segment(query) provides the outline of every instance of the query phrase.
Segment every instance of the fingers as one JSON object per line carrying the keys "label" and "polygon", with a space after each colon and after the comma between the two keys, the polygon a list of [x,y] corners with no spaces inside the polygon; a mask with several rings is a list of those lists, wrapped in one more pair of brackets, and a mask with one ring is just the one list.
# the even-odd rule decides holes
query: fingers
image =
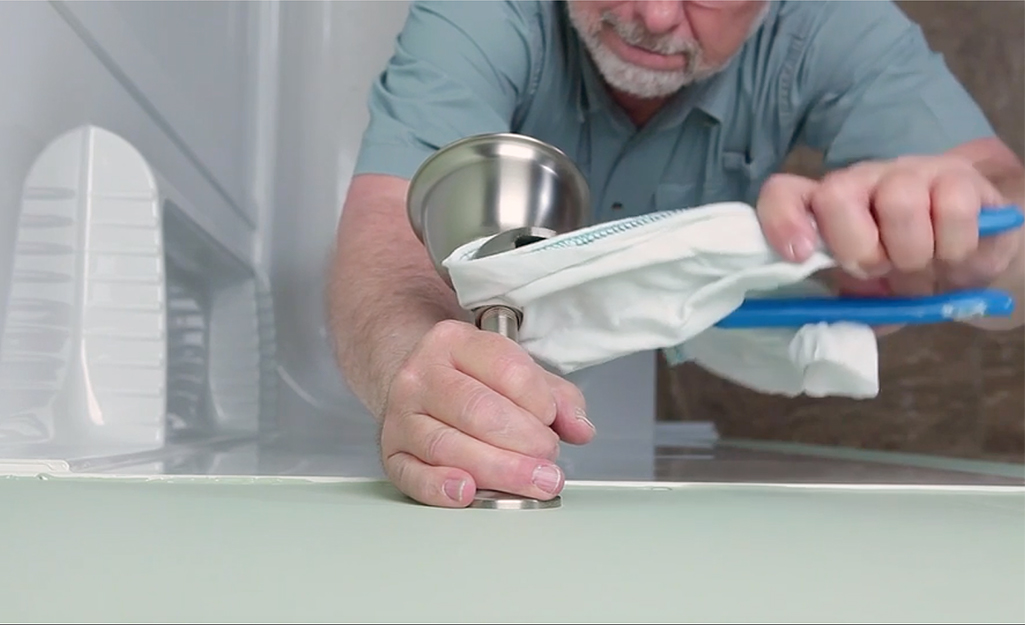
{"label": "fingers", "polygon": [[587,418],[585,398],[577,386],[553,373],[545,372],[549,379],[549,384],[556,399],[557,408],[557,415],[551,429],[564,441],[571,444],[582,445],[591,441],[595,434],[595,425]]}
{"label": "fingers", "polygon": [[[436,365],[421,372],[419,405],[421,410],[449,426],[496,447],[532,456],[555,459],[559,451],[557,434],[537,417],[479,381],[452,367]],[[547,381],[539,375],[539,383],[534,387],[536,393],[541,394],[548,390]]]}
{"label": "fingers", "polygon": [[877,220],[880,239],[885,249],[885,256],[892,268],[900,272],[918,272],[928,268],[934,256],[934,237],[932,216],[930,210],[932,203],[930,192],[930,181],[926,176],[911,169],[896,169],[882,177],[877,183],[871,200],[871,204]]}
{"label": "fingers", "polygon": [[972,196],[967,183],[972,182],[976,192],[974,204],[963,202],[957,207],[961,212],[970,214],[970,231],[973,243],[968,255],[958,259],[944,258],[946,268],[945,283],[950,288],[967,288],[987,284],[1005,271],[1018,255],[1023,243],[1023,232],[1019,230],[979,239],[978,234],[978,217],[983,210],[1004,204],[1006,200],[990,182],[980,177],[970,177],[969,181],[960,180],[964,196]]}
{"label": "fingers", "polygon": [[978,230],[978,217],[981,203],[979,185],[974,179],[964,175],[948,175],[937,180],[932,188],[931,195],[932,217],[935,235],[935,251],[937,259],[947,263],[958,264],[967,260],[976,249],[979,243]]}
{"label": "fingers", "polygon": [[827,175],[810,195],[810,206],[823,241],[839,265],[854,276],[869,277],[883,275],[889,268],[888,259],[875,218],[870,209],[872,202],[872,191],[881,175],[879,168],[868,166],[858,166]]}
{"label": "fingers", "polygon": [[571,443],[589,442],[594,429],[577,416],[583,409],[583,399],[574,385],[545,371],[520,346],[499,335],[481,331],[468,324],[443,321],[425,335],[391,380],[381,433],[381,456],[388,477],[404,494],[429,505],[459,507],[467,505],[479,488],[493,489],[545,500],[559,493],[565,481],[562,471],[554,463],[559,451],[560,435]]}
{"label": "fingers", "polygon": [[975,288],[989,283],[1004,272],[1019,255],[1023,245],[1022,232],[1019,231],[986,238],[980,242],[979,246],[964,262],[946,265],[941,281],[944,288],[953,289]]}
{"label": "fingers", "polygon": [[453,336],[450,349],[451,363],[456,369],[477,380],[526,411],[534,415],[545,425],[551,425],[556,416],[555,398],[548,390],[546,372],[517,344],[504,336],[491,332],[483,332],[461,324],[452,328],[452,334],[474,333],[472,340],[466,340],[465,336]]}
{"label": "fingers", "polygon": [[[467,485],[473,484],[476,489],[493,489],[543,500],[550,499],[561,491],[565,481],[562,472],[554,463],[492,446],[426,415],[414,413],[403,417],[388,439],[395,450],[385,454],[385,465],[390,477],[403,492],[419,494],[436,501],[446,500],[441,505],[453,506],[467,503],[475,491],[466,490]],[[462,494],[458,500],[451,496],[452,492]],[[412,456],[418,462],[411,462],[407,456]],[[449,483],[453,479],[457,480],[455,485]],[[457,489],[461,481],[463,490]],[[446,492],[446,482],[451,488]]]}
{"label": "fingers", "polygon": [[387,477],[401,492],[414,499],[429,506],[448,507],[464,507],[471,502],[476,491],[475,482],[467,472],[454,468],[430,466],[410,454],[403,452],[396,452],[384,457],[384,466]]}
{"label": "fingers", "polygon": [[[1021,245],[1020,238],[993,237],[980,242],[977,220],[982,206],[1002,204],[1001,195],[968,160],[951,157],[922,157],[861,164],[828,174],[818,183],[791,176],[774,176],[763,189],[758,208],[760,222],[770,243],[777,249],[800,228],[802,210],[812,220],[825,247],[845,272],[863,280],[893,275],[890,285],[895,294],[908,295],[934,293],[938,283],[956,283],[962,286],[987,284],[1005,269]],[[788,255],[794,261],[804,260],[801,254]],[[944,269],[941,273],[931,273],[936,266]]]}
{"label": "fingers", "polygon": [[804,262],[814,251],[818,242],[816,228],[809,213],[810,197],[818,185],[815,181],[800,176],[779,174],[770,177],[762,187],[756,207],[759,222],[766,239],[774,250],[784,258],[793,262]]}

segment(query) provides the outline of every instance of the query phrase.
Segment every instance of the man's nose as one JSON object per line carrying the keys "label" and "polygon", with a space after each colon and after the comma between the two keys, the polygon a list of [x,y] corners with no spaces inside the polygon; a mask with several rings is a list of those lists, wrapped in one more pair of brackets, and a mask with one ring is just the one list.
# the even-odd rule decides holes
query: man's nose
{"label": "man's nose", "polygon": [[654,34],[660,34],[672,31],[678,27],[683,18],[683,3],[679,0],[672,1],[668,0],[640,0],[634,4],[636,14],[640,17],[648,31]]}

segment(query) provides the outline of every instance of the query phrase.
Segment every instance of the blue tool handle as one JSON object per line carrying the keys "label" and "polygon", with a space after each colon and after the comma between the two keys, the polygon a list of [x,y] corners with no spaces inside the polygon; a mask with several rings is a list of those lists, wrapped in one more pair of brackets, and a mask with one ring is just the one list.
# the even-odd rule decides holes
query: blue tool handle
{"label": "blue tool handle", "polygon": [[984,238],[1003,233],[1021,227],[1025,221],[1025,216],[1019,207],[1012,205],[994,207],[984,207],[979,216],[978,221],[979,237]]}
{"label": "blue tool handle", "polygon": [[[1010,295],[1001,291],[981,289],[922,297],[904,298],[882,297],[798,298],[748,300],[715,326],[723,328],[799,327],[813,323],[857,322],[872,325],[901,325],[938,323],[984,316],[1009,316],[1014,310],[1014,301]],[[984,238],[1013,230],[1025,224],[1025,214],[1015,205],[983,207],[978,220],[979,237]]]}
{"label": "blue tool handle", "polygon": [[797,327],[817,323],[856,322],[874,326],[927,324],[947,322],[985,316],[1009,316],[1014,310],[1014,299],[1008,294],[999,290],[979,289],[931,296],[906,298],[872,297],[758,299],[747,300],[732,313],[717,323],[716,327],[737,329],[776,327]]}

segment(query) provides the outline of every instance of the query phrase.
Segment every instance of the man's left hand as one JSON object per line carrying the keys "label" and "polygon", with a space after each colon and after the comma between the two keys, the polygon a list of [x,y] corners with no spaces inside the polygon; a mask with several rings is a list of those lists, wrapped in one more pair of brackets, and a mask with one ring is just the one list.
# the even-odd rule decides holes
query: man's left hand
{"label": "man's left hand", "polygon": [[983,208],[1008,204],[999,191],[966,158],[945,155],[904,157],[893,160],[861,163],[826,175],[821,181],[785,174],[775,175],[764,184],[756,209],[766,238],[776,251],[789,260],[801,262],[823,244],[844,271],[834,286],[840,291],[885,295],[925,295],[949,290],[986,287],[1007,270],[1022,247],[1022,232],[1016,231],[982,239],[978,235],[978,215]]}

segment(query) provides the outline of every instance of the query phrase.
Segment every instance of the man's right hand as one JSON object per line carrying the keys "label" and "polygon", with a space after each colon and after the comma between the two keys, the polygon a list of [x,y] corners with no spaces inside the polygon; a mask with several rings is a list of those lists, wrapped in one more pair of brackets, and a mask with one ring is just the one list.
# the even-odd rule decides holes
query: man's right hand
{"label": "man's right hand", "polygon": [[477,489],[491,489],[542,500],[551,499],[561,491],[565,477],[556,463],[560,439],[573,444],[586,444],[594,436],[594,426],[586,419],[583,395],[573,384],[543,369],[515,341],[460,321],[443,321],[434,326],[421,340],[394,377],[390,387],[382,421],[381,448],[384,467],[389,479],[406,495],[429,506],[464,507],[471,502]]}

